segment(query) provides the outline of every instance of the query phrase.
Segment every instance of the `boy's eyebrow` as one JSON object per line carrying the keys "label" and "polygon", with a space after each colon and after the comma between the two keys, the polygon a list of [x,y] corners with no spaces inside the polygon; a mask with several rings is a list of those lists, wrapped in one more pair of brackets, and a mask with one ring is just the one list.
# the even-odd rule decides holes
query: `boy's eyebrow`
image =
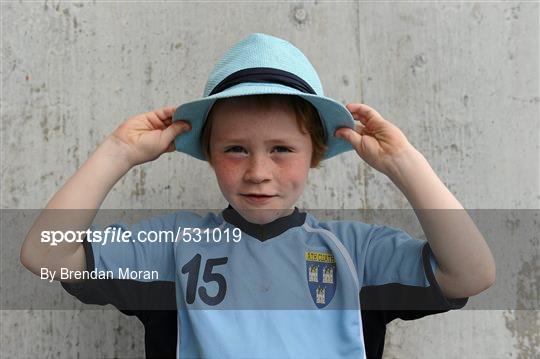
{"label": "boy's eyebrow", "polygon": [[[272,139],[264,141],[265,144],[280,143],[294,143],[298,141],[298,138],[290,137],[284,137],[282,138]],[[249,140],[250,139],[240,138],[226,138],[224,139],[220,139],[219,138],[220,142],[231,143],[241,143],[248,142],[245,140]]]}

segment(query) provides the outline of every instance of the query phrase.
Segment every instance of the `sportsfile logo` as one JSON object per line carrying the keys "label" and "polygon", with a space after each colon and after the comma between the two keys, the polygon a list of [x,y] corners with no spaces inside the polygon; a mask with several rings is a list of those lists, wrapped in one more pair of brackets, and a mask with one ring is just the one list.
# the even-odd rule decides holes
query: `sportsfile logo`
{"label": "sportsfile logo", "polygon": [[241,241],[242,231],[238,228],[231,229],[213,228],[178,227],[176,231],[168,230],[148,231],[140,230],[135,235],[130,231],[118,226],[110,226],[102,231],[89,229],[84,231],[41,231],[41,243],[48,243],[52,246],[56,246],[60,243],[64,242],[69,243],[81,243],[85,241],[93,243],[100,243],[105,246],[108,243],[131,243],[136,242],[147,243],[175,243],[180,241],[188,243],[197,243],[202,242],[211,243],[237,243]]}

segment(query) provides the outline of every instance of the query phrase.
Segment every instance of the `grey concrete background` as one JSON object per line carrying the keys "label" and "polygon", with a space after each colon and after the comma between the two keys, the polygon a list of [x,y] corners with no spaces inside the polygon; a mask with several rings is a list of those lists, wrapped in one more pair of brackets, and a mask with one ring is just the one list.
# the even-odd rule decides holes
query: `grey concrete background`
{"label": "grey concrete background", "polygon": [[[252,32],[262,32],[288,39],[307,55],[321,76],[326,95],[344,103],[359,102],[369,104],[404,131],[410,142],[424,154],[438,175],[466,208],[540,209],[539,42],[539,7],[537,2],[406,2],[204,2],[46,2],[2,2],[2,95],[1,205],[3,209],[42,208],[55,191],[80,167],[104,137],[129,116],[167,105],[177,105],[200,97],[206,78],[217,60],[234,43]],[[531,358],[540,356],[539,312],[535,310],[460,310],[411,322],[394,321],[389,328],[384,358]],[[1,357],[142,357],[144,352],[142,324],[111,310],[55,311],[1,310]],[[132,170],[111,190],[103,208],[222,208],[225,204],[208,165],[175,152]],[[298,206],[305,208],[410,208],[405,198],[386,177],[365,164],[352,152],[328,161],[323,169],[314,171]],[[518,257],[522,264],[510,274],[525,277],[523,284],[534,294],[540,282],[537,251]],[[2,273],[0,289],[19,284],[37,288],[38,279],[18,266],[17,282]],[[2,251],[17,251],[23,238],[1,238]],[[531,248],[538,250],[537,237]]]}

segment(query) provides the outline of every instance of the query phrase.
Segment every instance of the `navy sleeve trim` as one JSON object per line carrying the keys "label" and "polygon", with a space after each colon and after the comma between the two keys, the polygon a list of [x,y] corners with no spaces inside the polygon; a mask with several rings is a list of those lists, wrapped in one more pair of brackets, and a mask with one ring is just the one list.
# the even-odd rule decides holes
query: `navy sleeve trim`
{"label": "navy sleeve trim", "polygon": [[86,236],[83,242],[84,252],[85,250],[86,267],[88,271],[94,271],[95,269],[95,264],[93,252],[91,242],[86,240]]}
{"label": "navy sleeve trim", "polygon": [[[83,247],[85,252],[86,270],[89,271],[95,271],[95,264],[93,252],[91,242],[87,240],[87,238],[85,235],[83,242]],[[78,282],[73,283],[61,282],[62,287],[69,293],[78,298],[81,299],[82,302],[85,303],[81,298],[79,298],[78,293],[83,289],[85,284],[88,280],[84,281]]]}
{"label": "navy sleeve trim", "polygon": [[175,286],[174,282],[164,281],[143,282],[132,280],[108,279],[89,279],[77,284],[77,288],[73,288],[67,283],[62,284],[65,290],[85,304],[91,304],[104,305],[111,304],[128,315],[135,315],[131,312],[146,310],[176,310],[176,305]]}
{"label": "navy sleeve trim", "polygon": [[397,317],[406,320],[419,318],[426,315],[438,313],[454,309],[461,309],[467,302],[469,298],[460,298],[458,299],[446,298],[442,292],[436,280],[431,267],[430,260],[431,250],[427,242],[422,249],[422,260],[425,273],[430,285],[427,287],[413,286],[396,283],[391,283],[383,285],[369,286],[363,287],[360,293],[361,310],[379,310],[390,311],[386,317],[389,322]]}
{"label": "navy sleeve trim", "polygon": [[445,312],[449,310],[462,308],[467,302],[468,298],[455,299],[445,298],[436,280],[430,264],[430,258],[431,250],[428,242],[422,249],[423,266],[430,286],[426,287],[409,286],[396,283],[377,286],[366,286],[361,289],[360,298],[362,313],[362,322],[366,354],[368,359],[381,359],[384,348],[386,329],[386,325],[395,319],[410,320],[419,319],[426,316]]}
{"label": "navy sleeve trim", "polygon": [[[136,311],[153,310],[176,310],[175,283],[170,281],[158,281],[144,282],[132,280],[116,279],[88,279],[80,282],[73,283],[61,282],[62,287],[69,293],[85,304],[91,304],[104,305],[111,304],[124,313],[128,315],[137,315]],[[86,266],[87,270],[91,271],[95,269],[95,263],[91,243],[85,240],[83,244],[85,250]]]}
{"label": "navy sleeve trim", "polygon": [[430,263],[430,255],[434,255],[430,247],[429,243],[426,243],[422,250],[423,264],[426,275],[431,287],[433,287],[435,292],[439,298],[440,302],[444,304],[448,309],[462,309],[466,304],[469,298],[449,298],[445,297],[436,280]]}

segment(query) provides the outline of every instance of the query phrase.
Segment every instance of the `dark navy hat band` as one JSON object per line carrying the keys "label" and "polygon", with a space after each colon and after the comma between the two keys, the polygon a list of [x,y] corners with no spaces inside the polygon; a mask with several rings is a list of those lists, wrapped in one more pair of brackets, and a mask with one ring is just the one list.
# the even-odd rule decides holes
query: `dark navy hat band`
{"label": "dark navy hat band", "polygon": [[250,68],[237,71],[228,76],[223,80],[212,90],[208,96],[218,93],[238,84],[247,82],[254,83],[275,83],[284,85],[298,90],[302,92],[316,95],[316,93],[310,85],[301,78],[289,72],[273,68],[258,67],[256,68]]}

